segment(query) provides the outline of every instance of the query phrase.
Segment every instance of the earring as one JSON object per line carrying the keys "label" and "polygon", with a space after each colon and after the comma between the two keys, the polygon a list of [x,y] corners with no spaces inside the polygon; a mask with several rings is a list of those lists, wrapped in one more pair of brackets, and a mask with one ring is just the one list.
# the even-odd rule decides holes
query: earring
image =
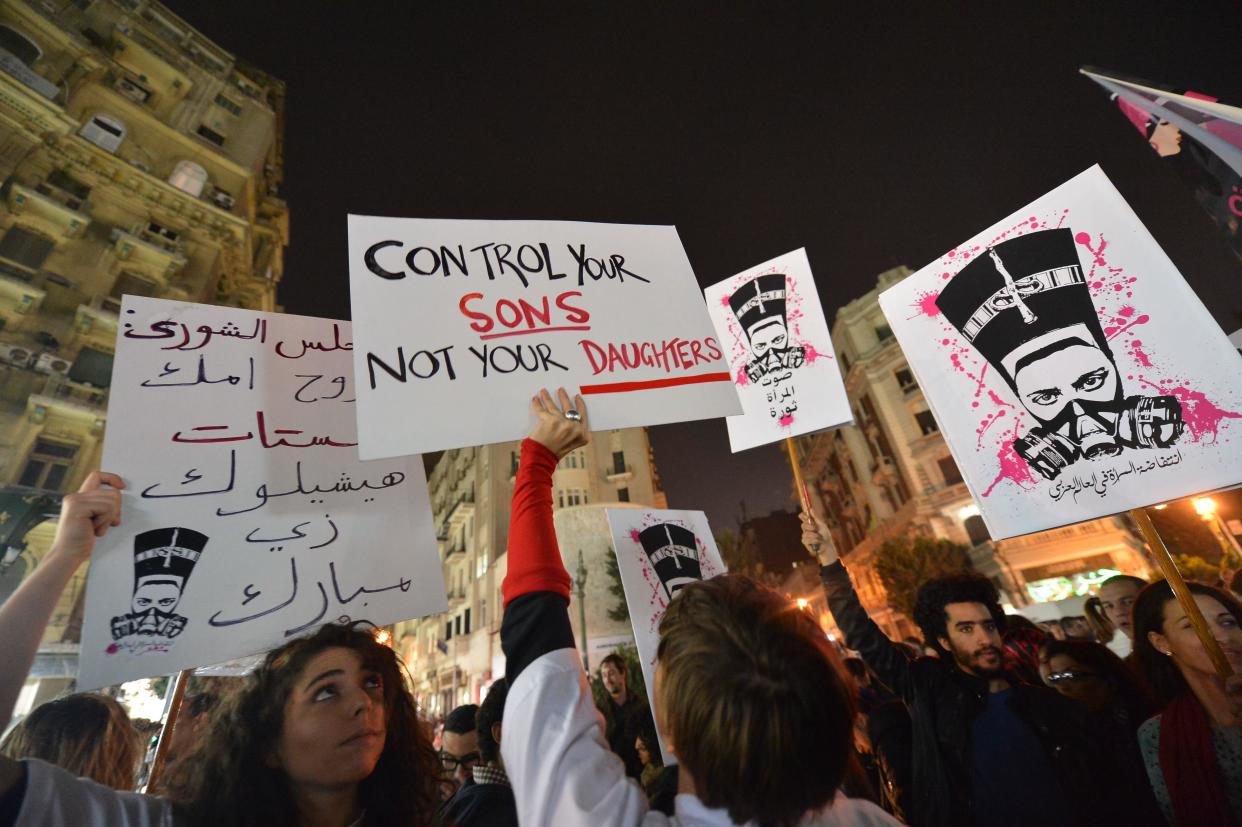
{"label": "earring", "polygon": [[1173,652],[1169,651],[1165,651],[1161,653],[1163,654],[1163,655],[1171,657]]}

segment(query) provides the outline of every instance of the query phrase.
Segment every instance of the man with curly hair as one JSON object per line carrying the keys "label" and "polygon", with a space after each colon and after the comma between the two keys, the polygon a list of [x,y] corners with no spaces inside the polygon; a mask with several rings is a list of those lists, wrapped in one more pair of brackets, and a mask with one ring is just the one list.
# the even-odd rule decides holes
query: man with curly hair
{"label": "man with curly hair", "polygon": [[[1135,808],[1122,797],[1122,779],[1116,778],[1092,742],[1092,730],[1083,710],[1048,688],[1028,684],[1006,672],[1002,635],[1006,623],[995,586],[981,574],[965,571],[926,581],[917,594],[914,617],[926,640],[940,656],[911,659],[905,649],[889,640],[866,614],[831,543],[821,503],[811,491],[811,512],[802,514],[804,544],[819,557],[828,606],[849,647],[858,651],[868,665],[910,706],[913,724],[910,823],[920,825],[1116,824],[1112,819]],[[1144,812],[1118,823],[1147,823]]]}

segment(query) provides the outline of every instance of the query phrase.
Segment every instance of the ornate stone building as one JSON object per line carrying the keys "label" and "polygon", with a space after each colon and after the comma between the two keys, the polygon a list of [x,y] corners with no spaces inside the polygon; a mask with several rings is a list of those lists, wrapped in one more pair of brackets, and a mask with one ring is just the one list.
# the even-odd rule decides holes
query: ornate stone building
{"label": "ornate stone building", "polygon": [[[131,294],[274,311],[289,230],[288,211],[279,194],[282,173],[284,84],[229,54],[159,3],[142,0],[8,0],[0,7],[0,336],[0,599],[4,599],[47,548],[60,495],[73,490],[99,465],[121,295]],[[69,674],[80,622],[82,573],[67,590],[50,628],[35,672],[59,679]]]}

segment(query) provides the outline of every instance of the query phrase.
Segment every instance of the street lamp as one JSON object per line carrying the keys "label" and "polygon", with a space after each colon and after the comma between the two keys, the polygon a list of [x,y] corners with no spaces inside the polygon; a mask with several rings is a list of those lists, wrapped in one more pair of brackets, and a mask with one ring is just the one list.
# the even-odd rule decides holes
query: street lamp
{"label": "street lamp", "polygon": [[588,650],[585,604],[585,584],[587,576],[587,572],[584,562],[583,552],[579,548],[578,557],[578,564],[576,574],[575,590],[578,598],[581,640],[581,650],[584,669],[589,676],[590,673]]}

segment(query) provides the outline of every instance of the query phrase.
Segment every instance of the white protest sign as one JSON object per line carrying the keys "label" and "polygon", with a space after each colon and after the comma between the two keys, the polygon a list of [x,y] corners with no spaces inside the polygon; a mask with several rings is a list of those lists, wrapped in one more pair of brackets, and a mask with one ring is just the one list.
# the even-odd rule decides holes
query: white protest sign
{"label": "white protest sign", "polygon": [[1000,539],[1070,524],[1242,482],[1242,358],[1102,171],[1095,166],[978,235],[884,293],[879,302],[912,367],[993,538]]}
{"label": "white protest sign", "polygon": [[[659,635],[659,624],[670,601],[684,585],[695,581],[709,579],[726,571],[704,513],[700,511],[668,510],[649,510],[638,508],[619,508],[606,511],[646,687],[653,688]],[[675,759],[665,751],[661,738],[661,749],[666,763],[675,763]]]}
{"label": "white protest sign", "polygon": [[122,305],[102,467],[124,478],[123,523],[98,543],[90,564],[79,687],[91,688],[259,653],[328,622],[365,619],[380,626],[447,608],[421,457],[361,463],[357,458],[350,324],[343,322],[125,296]]}
{"label": "white protest sign", "polygon": [[705,296],[714,327],[723,346],[745,413],[726,419],[731,448],[734,452],[851,422],[852,413],[833,350],[829,332],[805,250],[799,249],[758,265],[705,289]]}
{"label": "white protest sign", "polygon": [[590,399],[592,428],[601,430],[723,416],[742,411],[692,271],[674,227],[543,221],[462,221],[350,216],[348,227],[352,311],[355,325],[360,456],[368,459],[519,439],[529,427],[529,400],[537,388],[563,386]]}

